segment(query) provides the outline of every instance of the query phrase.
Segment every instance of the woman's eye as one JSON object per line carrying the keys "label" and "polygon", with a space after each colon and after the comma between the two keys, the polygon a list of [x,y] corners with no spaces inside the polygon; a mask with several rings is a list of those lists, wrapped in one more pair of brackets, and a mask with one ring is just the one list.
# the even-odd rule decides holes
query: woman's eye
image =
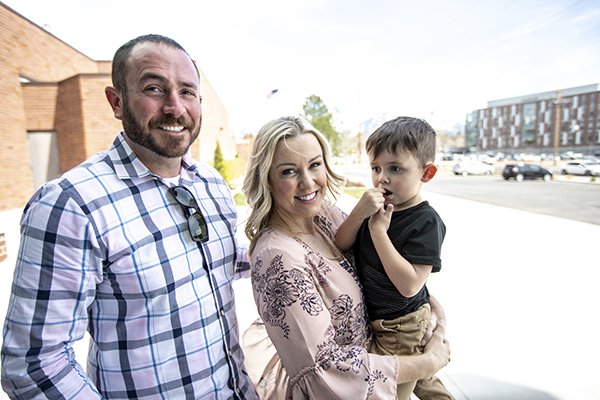
{"label": "woman's eye", "polygon": [[315,168],[321,166],[321,162],[315,162],[311,164],[311,168]]}
{"label": "woman's eye", "polygon": [[289,175],[294,173],[294,170],[292,169],[286,169],[282,171],[282,175]]}

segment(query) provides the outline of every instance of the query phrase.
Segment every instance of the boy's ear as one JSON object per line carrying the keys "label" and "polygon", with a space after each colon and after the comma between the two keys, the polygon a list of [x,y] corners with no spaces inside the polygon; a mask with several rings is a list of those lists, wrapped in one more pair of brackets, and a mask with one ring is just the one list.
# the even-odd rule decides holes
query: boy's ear
{"label": "boy's ear", "polygon": [[434,177],[438,170],[437,166],[435,164],[431,163],[427,163],[425,167],[424,168],[423,177],[422,175],[421,181],[425,183],[429,182]]}

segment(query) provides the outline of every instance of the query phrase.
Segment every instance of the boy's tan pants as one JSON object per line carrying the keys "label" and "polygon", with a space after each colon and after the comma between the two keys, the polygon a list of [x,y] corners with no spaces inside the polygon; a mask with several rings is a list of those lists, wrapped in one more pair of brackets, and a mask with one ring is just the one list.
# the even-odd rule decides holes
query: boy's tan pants
{"label": "boy's tan pants", "polygon": [[[431,313],[429,304],[425,304],[416,311],[393,320],[380,319],[371,322],[373,333],[373,339],[370,350],[371,353],[383,355],[418,355],[423,353],[423,348],[420,343],[427,329]],[[408,400],[413,392],[422,400],[454,400],[454,398],[445,387],[439,378],[434,376],[427,379],[399,384],[397,388],[398,400]]]}

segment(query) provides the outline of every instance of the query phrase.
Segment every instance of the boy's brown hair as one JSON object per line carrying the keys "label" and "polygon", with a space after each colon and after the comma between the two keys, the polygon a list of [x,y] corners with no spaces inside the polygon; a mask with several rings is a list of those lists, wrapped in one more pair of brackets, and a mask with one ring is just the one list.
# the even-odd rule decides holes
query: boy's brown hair
{"label": "boy's brown hair", "polygon": [[383,150],[387,150],[393,154],[397,154],[401,152],[406,152],[410,154],[423,166],[430,162],[435,162],[436,144],[436,134],[434,129],[425,121],[417,118],[409,117],[398,117],[394,119],[387,121],[371,134],[366,142],[366,151],[374,160]]}

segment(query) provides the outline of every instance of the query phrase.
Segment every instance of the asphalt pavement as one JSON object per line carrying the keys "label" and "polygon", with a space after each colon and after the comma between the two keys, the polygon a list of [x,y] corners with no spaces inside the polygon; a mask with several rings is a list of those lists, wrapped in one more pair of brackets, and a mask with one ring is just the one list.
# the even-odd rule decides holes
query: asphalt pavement
{"label": "asphalt pavement", "polygon": [[[438,374],[458,400],[484,400],[517,399],[544,400],[600,400],[600,387],[595,383],[598,373],[597,362],[600,358],[599,321],[594,311],[600,303],[600,266],[598,246],[600,226],[466,200],[424,191],[423,195],[441,215],[447,227],[447,234],[442,253],[443,265],[441,272],[430,277],[428,287],[444,306],[448,319],[447,337],[451,342],[452,362]],[[7,235],[8,259],[0,263],[1,278],[0,319],[4,320],[18,243],[20,210],[0,213],[0,224]],[[235,282],[239,320],[242,332],[255,318],[256,314],[249,279]],[[357,200],[345,194],[338,204],[349,212]],[[75,349],[78,360],[84,360],[87,349],[85,343],[79,343]],[[246,207],[239,207],[241,219],[246,215]],[[243,229],[239,227],[238,234],[243,241]],[[8,398],[2,393],[0,399]]]}

